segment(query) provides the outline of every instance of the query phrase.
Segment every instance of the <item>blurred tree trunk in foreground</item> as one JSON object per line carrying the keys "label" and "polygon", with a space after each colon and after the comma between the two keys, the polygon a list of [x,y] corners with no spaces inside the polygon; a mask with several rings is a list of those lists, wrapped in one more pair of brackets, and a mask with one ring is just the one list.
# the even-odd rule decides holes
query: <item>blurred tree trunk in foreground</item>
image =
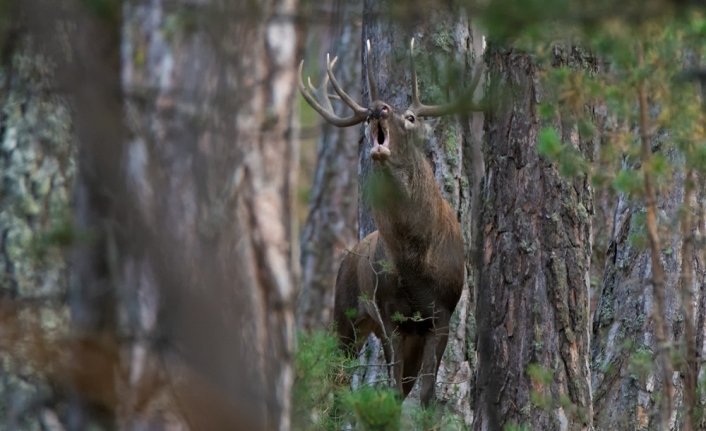
{"label": "blurred tree trunk in foreground", "polygon": [[[371,61],[379,98],[399,109],[405,109],[410,105],[412,89],[409,51],[411,38],[415,37],[415,62],[419,79],[420,98],[423,103],[432,104],[448,102],[461,94],[463,86],[468,86],[475,71],[474,65],[481,64],[482,36],[473,30],[466,11],[457,5],[439,7],[433,4],[419,5],[428,9],[411,11],[393,7],[386,9],[377,2],[365,1],[363,40],[371,39],[372,55],[363,61]],[[476,187],[482,168],[479,151],[472,155],[474,146],[480,142],[482,131],[478,125],[482,124],[482,113],[464,118],[445,117],[440,120],[433,136],[426,144],[426,152],[442,194],[456,212],[462,227],[467,258],[471,253],[473,223],[471,187]],[[473,269],[469,263],[467,267],[468,282],[452,319],[449,339],[437,380],[437,396],[446,403],[453,413],[460,416],[460,421],[470,425],[473,416],[469,405],[475,356],[474,345],[473,295],[468,286],[473,286]],[[357,380],[370,383],[386,380],[386,371],[379,341],[371,334],[361,355],[361,361],[368,366],[357,376]],[[362,138],[359,153],[361,205],[359,223],[359,239],[376,229],[369,210],[364,202],[365,186],[371,167],[369,155],[370,144]],[[370,103],[368,83],[364,78],[364,104]],[[418,403],[416,387],[410,396],[410,402]]]}
{"label": "blurred tree trunk in foreground", "polygon": [[[537,109],[542,91],[538,86],[539,70],[527,54],[495,46],[486,54],[489,67],[489,109],[486,119],[486,137],[484,148],[486,172],[482,210],[483,247],[477,309],[479,361],[475,392],[475,430],[500,430],[509,425],[540,430],[589,430],[591,425],[592,411],[589,367],[588,276],[591,252],[591,232],[592,194],[588,174],[577,174],[573,180],[562,177],[555,165],[539,155],[537,151],[540,126]],[[592,136],[580,136],[569,117],[554,125],[559,138],[590,158],[593,147]],[[571,53],[557,54],[557,62],[568,61],[568,66],[591,67],[591,62],[575,49]]]}
{"label": "blurred tree trunk in foreground", "polygon": [[[299,297],[297,315],[297,327],[309,330],[327,328],[332,322],[334,289],[336,274],[347,249],[354,247],[357,237],[357,154],[359,131],[356,127],[338,128],[326,123],[311,109],[316,118],[316,124],[322,123],[321,132],[318,139],[316,168],[311,187],[308,216],[302,232],[301,244],[302,290]],[[334,0],[331,21],[312,29],[322,48],[317,60],[309,59],[308,64],[315,62],[320,77],[318,82],[311,80],[319,87],[326,73],[326,54],[339,58],[335,68],[336,77],[340,85],[353,97],[361,94],[360,85],[362,81],[360,63],[362,5],[348,0]],[[337,114],[347,117],[349,108],[341,102],[334,105]],[[307,104],[304,109],[310,110]]]}
{"label": "blurred tree trunk in foreground", "polygon": [[241,4],[171,2],[168,9],[156,2],[71,2],[63,4],[45,0],[21,4],[27,25],[37,44],[57,66],[58,85],[69,97],[75,112],[75,130],[81,144],[75,204],[76,228],[91,232],[90,241],[74,245],[74,280],[69,297],[74,334],[61,345],[71,361],[59,367],[57,381],[68,389],[74,424],[65,429],[83,429],[89,421],[100,420],[106,428],[136,429],[163,428],[181,422],[193,430],[289,430],[289,399],[292,374],[295,233],[291,227],[296,145],[293,113],[295,66],[294,2],[272,1]]}
{"label": "blurred tree trunk in foreground", "polygon": [[[294,85],[295,61],[294,2],[229,3],[208,3],[194,9],[187,0],[167,9],[147,1],[127,9],[124,27],[127,49],[123,51],[123,75],[128,103],[127,117],[131,135],[126,151],[128,186],[138,201],[137,208],[147,229],[155,232],[153,256],[139,251],[125,265],[134,265],[133,282],[141,298],[156,293],[163,299],[158,329],[143,319],[137,332],[162,332],[171,349],[227,396],[240,414],[250,414],[257,429],[286,429],[289,418],[289,391],[292,380],[293,321],[295,234],[292,230],[292,197],[295,175]],[[205,417],[196,404],[190,413]],[[151,300],[137,305],[149,310]]]}

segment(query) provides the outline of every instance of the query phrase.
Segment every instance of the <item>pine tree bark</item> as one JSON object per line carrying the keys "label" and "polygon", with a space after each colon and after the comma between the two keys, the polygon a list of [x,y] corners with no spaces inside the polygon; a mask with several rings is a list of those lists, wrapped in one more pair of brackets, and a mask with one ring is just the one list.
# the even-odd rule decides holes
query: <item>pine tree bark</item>
{"label": "pine tree bark", "polygon": [[[357,154],[359,130],[355,128],[337,128],[323,121],[317,145],[317,161],[311,189],[308,217],[302,231],[301,246],[302,290],[298,299],[297,326],[307,330],[328,328],[331,324],[332,318],[335,278],[340,264],[347,250],[355,245],[357,238]],[[319,62],[320,78],[326,75],[325,53],[339,58],[336,67],[336,76],[339,83],[352,97],[361,93],[361,71],[359,57],[361,49],[360,33],[362,5],[344,0],[335,0],[332,21],[322,28],[313,30],[320,33],[318,39],[322,41]],[[335,105],[336,113],[344,117],[349,115],[348,109],[343,103]]]}
{"label": "pine tree bark", "polygon": [[[612,429],[617,425],[621,427],[655,430],[683,430],[702,429],[705,425],[697,384],[703,377],[704,333],[705,309],[703,252],[693,246],[703,240],[705,194],[695,192],[702,183],[680,149],[673,147],[668,135],[653,133],[649,88],[642,82],[637,88],[640,111],[641,165],[637,167],[644,179],[643,193],[638,196],[620,195],[617,203],[600,298],[593,323],[594,341],[592,358],[595,405],[600,413],[595,416],[596,430]],[[675,170],[668,186],[659,184],[650,168],[652,153],[659,153],[667,158]],[[644,63],[642,46],[638,45],[637,62]]]}
{"label": "pine tree bark", "polygon": [[2,28],[3,44],[0,56],[0,169],[3,177],[0,186],[0,319],[3,329],[0,345],[2,364],[0,368],[0,410],[2,414],[0,430],[45,430],[58,420],[57,405],[60,399],[44,372],[42,358],[34,357],[31,343],[32,333],[41,331],[47,338],[58,338],[66,335],[69,327],[69,309],[64,299],[67,293],[69,276],[69,264],[64,252],[64,238],[70,234],[71,196],[75,173],[75,142],[71,133],[71,117],[68,105],[56,92],[55,72],[48,57],[42,54],[21,26],[19,15],[12,15],[11,26]]}
{"label": "pine tree bark", "polygon": [[[500,430],[511,425],[547,430],[588,430],[591,425],[592,412],[589,366],[588,279],[591,251],[591,233],[592,193],[587,175],[580,175],[573,180],[562,178],[555,166],[537,153],[537,137],[541,124],[536,111],[542,92],[538,85],[538,69],[527,54],[496,46],[488,49],[486,56],[490,81],[487,99],[491,102],[486,119],[486,137],[484,148],[486,172],[482,205],[482,245],[476,315],[478,326],[478,368],[475,391],[475,430]],[[586,155],[590,154],[593,143],[573,132],[570,122],[556,125],[562,139]],[[572,56],[582,57],[576,50]]]}
{"label": "pine tree bark", "polygon": [[[644,236],[644,204],[621,194],[615,208],[615,218],[600,295],[593,323],[592,368],[596,430],[606,430],[618,428],[661,429],[659,409],[664,382],[662,365],[654,359],[659,348],[654,331],[653,313],[652,268],[650,250],[634,239]],[[681,295],[682,233],[672,220],[678,220],[684,204],[684,172],[678,170],[667,192],[661,194],[657,201],[657,221],[661,243],[661,260],[665,275],[663,286],[666,312],[662,317],[667,327],[665,344],[662,348],[672,352],[683,343],[684,327]],[[672,430],[682,429],[684,416],[679,413],[684,407],[684,377],[677,368],[671,375],[670,383],[674,388],[672,411],[666,426]],[[703,324],[704,320],[703,271],[695,270],[695,284],[685,288],[693,293],[697,326],[697,349],[703,350]],[[697,251],[691,258],[696,268],[701,268],[702,257]],[[678,167],[684,162],[678,162],[676,154],[668,154]],[[697,231],[700,236],[703,227],[701,223]],[[672,359],[681,356],[670,354]],[[703,425],[696,423],[695,430]]]}
{"label": "pine tree bark", "polygon": [[[661,368],[652,363],[652,356],[656,348],[651,317],[653,300],[650,282],[651,274],[650,251],[631,242],[630,238],[644,229],[639,215],[644,213],[644,207],[640,203],[631,202],[627,196],[621,196],[615,209],[615,221],[600,295],[593,324],[592,362],[596,429],[632,428],[657,429],[659,402],[656,397],[662,387]],[[680,238],[677,231],[662,237],[663,249],[674,251],[662,256],[666,276],[664,284],[668,314],[664,318],[669,328],[669,339],[674,341],[677,329],[674,324],[675,318],[679,313],[679,301],[676,288],[679,277],[680,253]],[[672,217],[677,217],[677,210],[681,204],[683,188],[678,186],[657,202],[662,224]],[[680,388],[677,384],[675,396],[676,406],[680,405]],[[677,375],[673,374],[672,383],[678,383]],[[675,416],[669,419],[673,428]]]}

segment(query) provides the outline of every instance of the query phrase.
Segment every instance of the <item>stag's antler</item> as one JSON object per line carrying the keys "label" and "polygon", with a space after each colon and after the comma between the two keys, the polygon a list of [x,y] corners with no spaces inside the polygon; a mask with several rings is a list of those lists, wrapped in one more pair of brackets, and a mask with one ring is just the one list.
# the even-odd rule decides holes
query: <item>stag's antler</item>
{"label": "stag's antler", "polygon": [[414,55],[413,50],[415,41],[412,37],[410,47],[412,85],[412,103],[408,109],[414,112],[417,116],[424,117],[437,117],[460,112],[482,111],[482,108],[474,104],[472,100],[473,94],[479,82],[484,70],[484,65],[482,60],[476,70],[471,85],[462,97],[453,102],[440,105],[424,105],[419,100],[417,76],[414,61]]}
{"label": "stag's antler", "polygon": [[367,64],[367,73],[369,88],[370,102],[378,101],[378,95],[373,73],[372,65],[371,48],[371,44],[369,39],[367,39],[367,56],[366,60]]}
{"label": "stag's antler", "polygon": [[[322,81],[321,88],[317,89],[312,85],[310,77],[308,82],[311,93],[305,88],[302,80],[303,60],[300,64],[299,71],[299,89],[305,99],[326,121],[338,127],[346,127],[360,123],[366,119],[368,115],[368,110],[361,106],[345,93],[337,81],[333,73],[332,69],[339,57],[335,57],[333,61],[329,60],[329,56],[327,53],[327,73]],[[353,115],[345,118],[341,118],[335,114],[329,99],[328,88],[329,79],[337,95],[354,111]],[[377,100],[377,91],[373,77],[373,73],[371,59],[371,45],[369,39],[367,42],[367,71],[371,101]],[[310,94],[313,93],[315,97]]]}
{"label": "stag's antler", "polygon": [[[303,67],[304,61],[301,62],[299,68],[299,79],[298,84],[300,92],[305,99],[326,121],[335,126],[340,127],[345,127],[354,125],[362,122],[368,117],[368,110],[357,103],[345,93],[338,83],[332,71],[333,67],[339,58],[337,57],[332,61],[327,53],[327,75],[323,78],[321,86],[319,89],[314,88],[309,77],[308,83],[312,93],[316,96],[314,97],[304,85],[302,78]],[[340,97],[354,112],[351,116],[344,118],[340,117],[334,113],[329,97],[327,89],[329,79],[335,91]]]}

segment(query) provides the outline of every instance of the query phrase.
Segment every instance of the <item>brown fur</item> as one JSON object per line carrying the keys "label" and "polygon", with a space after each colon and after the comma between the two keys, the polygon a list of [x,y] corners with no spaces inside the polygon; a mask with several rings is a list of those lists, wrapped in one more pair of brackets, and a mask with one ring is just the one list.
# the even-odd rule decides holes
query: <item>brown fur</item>
{"label": "brown fur", "polygon": [[[371,105],[368,126],[369,141],[375,145],[370,154],[374,161],[374,173],[369,186],[369,198],[374,218],[379,229],[366,237],[342,261],[336,281],[334,317],[342,347],[351,353],[357,352],[371,331],[382,340],[385,356],[398,390],[405,397],[409,394],[421,369],[421,402],[426,406],[435,400],[435,382],[441,358],[447,343],[450,319],[462,292],[464,276],[464,253],[460,226],[453,211],[438,189],[431,169],[422,152],[422,146],[430,131],[420,119],[409,120],[412,111],[396,112],[379,100]],[[378,142],[380,129],[387,138],[385,146]],[[402,322],[392,316],[405,316]]]}

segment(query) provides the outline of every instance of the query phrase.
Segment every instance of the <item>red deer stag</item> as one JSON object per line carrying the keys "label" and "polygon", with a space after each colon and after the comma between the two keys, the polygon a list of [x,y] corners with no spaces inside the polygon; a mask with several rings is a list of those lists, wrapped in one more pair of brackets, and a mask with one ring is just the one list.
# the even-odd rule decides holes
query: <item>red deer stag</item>
{"label": "red deer stag", "polygon": [[[373,174],[370,181],[371,210],[378,229],[363,239],[342,261],[336,281],[334,317],[341,345],[350,353],[356,352],[372,330],[381,339],[390,374],[403,398],[409,394],[421,369],[421,402],[425,407],[435,400],[435,382],[441,358],[447,343],[450,319],[462,292],[464,277],[464,252],[461,231],[455,214],[437,187],[432,170],[423,153],[423,146],[433,129],[420,117],[436,117],[452,113],[462,108],[462,102],[436,106],[425,105],[419,102],[416,71],[412,60],[412,104],[403,111],[377,99],[370,63],[370,44],[368,40],[368,78],[372,103],[367,109],[359,105],[341,89],[332,71],[337,59],[327,62],[327,74],[318,90],[308,81],[312,95],[305,87],[302,78],[303,60],[299,69],[299,89],[304,98],[326,121],[335,126],[344,127],[366,122],[366,135],[372,146],[369,153],[373,163]],[[353,115],[343,118],[333,112],[327,89],[329,79],[337,94],[353,111]],[[471,86],[471,95],[481,75],[478,70]],[[412,39],[410,54],[415,46]]]}

